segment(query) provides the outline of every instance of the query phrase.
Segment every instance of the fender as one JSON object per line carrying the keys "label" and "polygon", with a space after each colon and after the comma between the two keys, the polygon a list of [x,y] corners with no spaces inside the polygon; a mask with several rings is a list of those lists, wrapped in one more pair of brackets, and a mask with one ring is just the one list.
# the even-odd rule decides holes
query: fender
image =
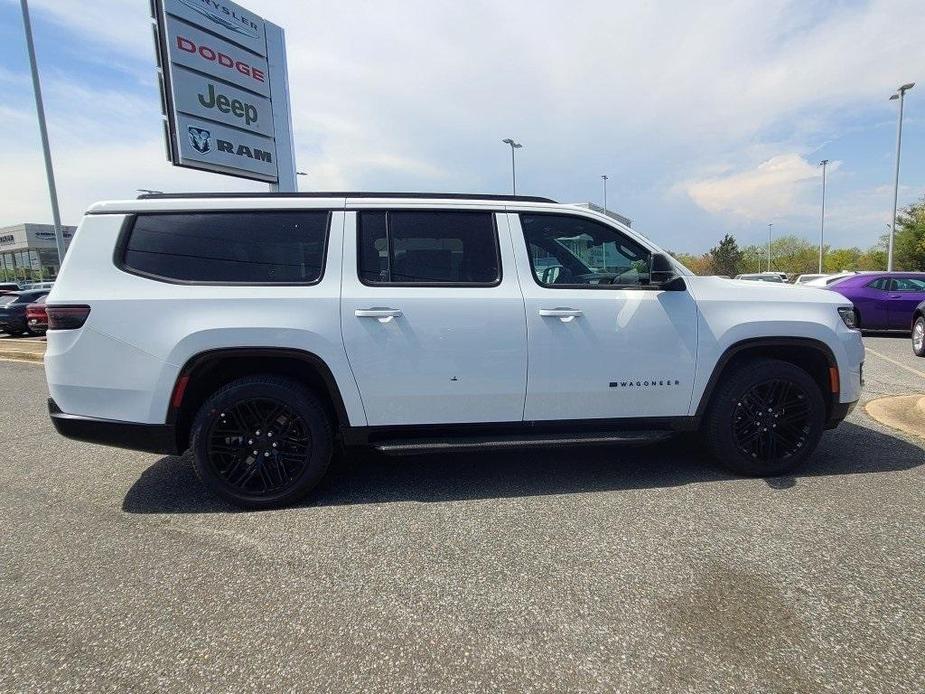
{"label": "fender", "polygon": [[282,358],[296,359],[310,365],[320,376],[330,396],[336,414],[338,427],[349,427],[349,419],[339,387],[328,365],[316,354],[303,350],[288,348],[264,347],[234,347],[209,350],[199,353],[189,358],[180,371],[174,385],[168,407],[166,424],[176,425],[183,405],[186,388],[195,372],[217,361],[228,358],[263,358],[267,359]]}
{"label": "fender", "polygon": [[[811,338],[789,337],[768,337],[751,338],[739,341],[726,348],[716,363],[702,395],[695,415],[699,420],[704,416],[714,390],[724,369],[733,357],[745,350],[764,347],[768,348],[793,347],[810,348],[820,353],[825,357],[830,369],[834,368],[837,375],[837,361],[830,347],[822,341]],[[835,408],[839,403],[839,390],[836,386],[832,388],[830,406]]]}

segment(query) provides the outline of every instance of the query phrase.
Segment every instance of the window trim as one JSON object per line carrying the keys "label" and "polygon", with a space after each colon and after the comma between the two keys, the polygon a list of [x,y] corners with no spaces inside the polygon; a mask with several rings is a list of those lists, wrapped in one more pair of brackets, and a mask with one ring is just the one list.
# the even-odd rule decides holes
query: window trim
{"label": "window trim", "polygon": [[[444,208],[419,208],[389,207],[387,208],[361,208],[356,210],[356,245],[355,254],[357,279],[362,285],[370,287],[421,287],[440,288],[444,287],[457,288],[489,288],[499,286],[503,280],[503,269],[497,219],[497,213],[493,211]],[[392,248],[389,219],[389,215],[393,212],[407,212],[453,214],[486,214],[490,216],[497,267],[497,278],[490,282],[375,282],[363,278],[361,271],[361,216],[364,212],[369,213],[384,213],[386,217],[386,237],[389,265],[389,273],[391,277]]]}
{"label": "window trim", "polygon": [[518,223],[524,243],[524,247],[527,253],[527,261],[533,281],[542,289],[560,289],[605,290],[624,291],[628,290],[643,291],[665,291],[662,286],[650,284],[608,284],[604,285],[580,284],[568,284],[552,285],[542,283],[536,273],[530,254],[529,243],[524,226],[521,221],[522,215],[566,217],[584,220],[609,228],[623,236],[647,251],[649,255],[649,262],[651,268],[651,257],[657,252],[646,246],[630,236],[617,227],[611,226],[593,218],[567,212],[531,212],[517,211]]}
{"label": "window trim", "polygon": [[[324,208],[309,208],[304,209],[244,209],[210,210],[154,211],[147,213],[134,213],[125,216],[118,236],[113,255],[113,262],[117,269],[128,274],[168,284],[187,286],[275,287],[296,286],[313,286],[322,282],[325,276],[331,232],[333,210]],[[324,212],[326,216],[320,275],[315,280],[300,282],[265,282],[194,280],[184,280],[147,272],[129,266],[126,261],[129,242],[138,218],[146,216],[163,216],[205,214],[236,214],[273,213],[276,212],[296,213],[303,212]]]}

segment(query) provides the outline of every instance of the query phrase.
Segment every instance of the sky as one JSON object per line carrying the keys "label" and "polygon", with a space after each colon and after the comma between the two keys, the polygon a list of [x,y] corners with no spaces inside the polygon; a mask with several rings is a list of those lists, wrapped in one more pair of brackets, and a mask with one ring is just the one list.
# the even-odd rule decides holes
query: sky
{"label": "sky", "polygon": [[[743,245],[766,242],[768,228],[819,242],[822,159],[828,159],[826,240],[834,246],[870,247],[886,230],[891,217],[897,106],[887,98],[903,82],[920,81],[905,99],[900,205],[925,195],[925,11],[921,0],[829,1],[740,0],[700,3],[678,0],[639,2],[392,2],[243,0],[240,4],[286,29],[297,165],[302,190],[381,190],[510,193],[510,149],[500,140],[511,136],[524,145],[517,153],[518,193],[549,196],[562,202],[602,202],[602,174],[608,174],[608,206],[633,219],[633,226],[664,247],[683,252],[704,252],[729,232]],[[140,187],[167,191],[266,190],[265,184],[170,166],[165,157],[148,2],[141,0],[31,0],[30,4],[63,222],[74,225],[93,201],[135,197]],[[0,165],[4,193],[0,225],[51,220],[18,0],[0,0],[0,119],[4,144]]]}

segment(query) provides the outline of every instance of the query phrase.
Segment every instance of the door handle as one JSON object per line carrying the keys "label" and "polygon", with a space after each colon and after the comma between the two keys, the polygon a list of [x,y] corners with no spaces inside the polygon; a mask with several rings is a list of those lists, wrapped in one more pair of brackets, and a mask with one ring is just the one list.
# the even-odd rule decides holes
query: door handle
{"label": "door handle", "polygon": [[897,294],[891,294],[889,297],[889,298],[896,299],[902,298],[901,295]]}
{"label": "door handle", "polygon": [[368,309],[356,309],[354,312],[355,316],[361,318],[376,318],[382,323],[388,322],[395,318],[402,316],[402,311],[397,309],[387,308],[370,308]]}
{"label": "door handle", "polygon": [[569,322],[578,317],[582,316],[583,314],[582,310],[570,308],[556,308],[552,309],[539,309],[539,315],[542,317],[558,317],[563,322]]}

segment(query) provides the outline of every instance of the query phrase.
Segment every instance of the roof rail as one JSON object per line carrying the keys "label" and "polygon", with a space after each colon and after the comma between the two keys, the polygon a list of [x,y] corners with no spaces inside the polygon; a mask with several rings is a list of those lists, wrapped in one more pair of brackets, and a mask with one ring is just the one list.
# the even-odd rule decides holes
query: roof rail
{"label": "roof rail", "polygon": [[556,203],[556,201],[549,198],[537,196],[457,193],[385,192],[349,192],[338,191],[334,192],[236,192],[170,193],[146,193],[138,195],[136,199],[143,200],[204,198],[319,198],[337,197],[358,198],[396,198],[474,200],[489,200],[502,201]]}

